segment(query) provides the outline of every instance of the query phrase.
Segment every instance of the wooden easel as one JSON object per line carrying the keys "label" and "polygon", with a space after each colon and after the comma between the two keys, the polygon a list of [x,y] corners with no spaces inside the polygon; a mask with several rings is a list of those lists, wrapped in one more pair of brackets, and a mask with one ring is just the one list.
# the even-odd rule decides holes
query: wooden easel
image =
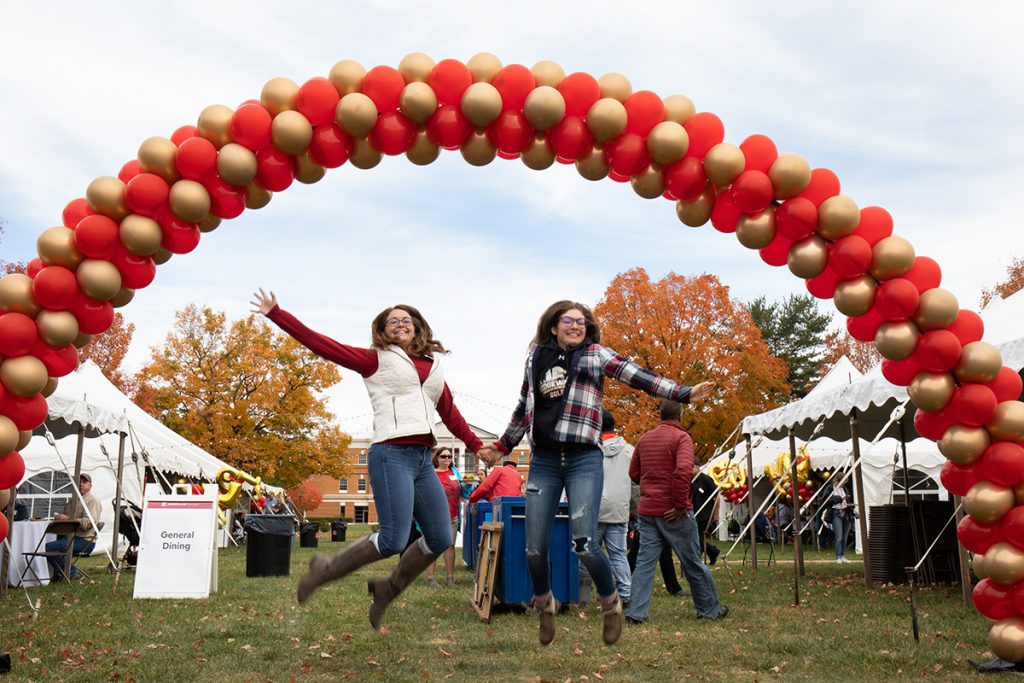
{"label": "wooden easel", "polygon": [[476,568],[472,601],[473,606],[482,620],[489,623],[493,600],[494,583],[497,571],[503,525],[499,522],[484,522],[481,526],[481,534],[476,562]]}

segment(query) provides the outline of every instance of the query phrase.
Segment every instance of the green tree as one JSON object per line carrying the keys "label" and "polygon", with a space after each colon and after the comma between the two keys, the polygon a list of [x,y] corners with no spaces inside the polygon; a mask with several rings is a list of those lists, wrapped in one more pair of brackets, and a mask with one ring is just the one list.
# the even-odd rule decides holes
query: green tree
{"label": "green tree", "polygon": [[804,396],[820,376],[821,363],[826,351],[825,336],[831,321],[831,315],[821,312],[812,296],[795,294],[782,301],[769,304],[764,296],[759,297],[749,304],[748,309],[763,338],[774,356],[783,360],[789,367],[787,382],[791,388],[791,395],[798,398]]}

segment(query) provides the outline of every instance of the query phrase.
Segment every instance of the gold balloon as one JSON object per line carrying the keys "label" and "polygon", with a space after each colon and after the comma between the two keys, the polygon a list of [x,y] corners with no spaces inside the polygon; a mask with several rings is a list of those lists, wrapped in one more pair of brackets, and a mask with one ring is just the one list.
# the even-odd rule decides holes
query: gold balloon
{"label": "gold balloon", "polygon": [[663,99],[665,110],[665,120],[675,122],[682,125],[697,112],[691,99],[682,95],[672,95]]}
{"label": "gold balloon", "polygon": [[230,127],[234,112],[231,108],[224,105],[217,104],[209,106],[203,109],[198,118],[197,127],[201,135],[218,148],[232,142]]}
{"label": "gold balloon", "polygon": [[44,388],[48,379],[48,374],[45,366],[37,357],[30,355],[25,355],[13,358],[9,358],[0,363],[0,381],[15,396],[26,398],[34,396]]}
{"label": "gold balloon", "polygon": [[524,165],[533,170],[543,170],[548,168],[554,164],[556,155],[547,143],[546,136],[542,133],[536,133],[534,138],[521,155],[521,159]]}
{"label": "gold balloon", "polygon": [[357,168],[368,170],[378,165],[382,158],[381,153],[370,145],[366,138],[355,138],[349,160],[350,163]]}
{"label": "gold balloon", "polygon": [[438,108],[438,100],[435,92],[428,84],[421,82],[412,82],[404,87],[400,96],[400,107],[403,114],[417,124],[424,125]]}
{"label": "gold balloon", "polygon": [[710,217],[716,195],[714,189],[709,186],[697,197],[691,200],[677,200],[676,209],[677,216],[681,222],[690,227],[699,227],[707,223]]}
{"label": "gold balloon", "polygon": [[190,223],[195,223],[208,216],[211,206],[211,200],[208,192],[202,184],[195,181],[182,179],[176,182],[170,187],[169,205],[173,214],[183,221]]}
{"label": "gold balloon", "polygon": [[938,373],[926,371],[921,371],[913,379],[907,389],[910,399],[918,409],[928,412],[935,412],[945,407],[951,398],[956,386],[953,377],[948,373]]}
{"label": "gold balloon", "polygon": [[119,228],[120,240],[127,250],[134,254],[141,256],[150,256],[160,247],[162,240],[162,231],[159,225],[154,219],[136,214],[130,214],[121,221]]}
{"label": "gold balloon", "polygon": [[217,162],[217,171],[221,178],[232,185],[240,187],[246,186],[255,179],[258,168],[256,157],[252,151],[241,145],[234,143],[230,143],[223,146],[218,153]]}
{"label": "gold balloon", "polygon": [[833,298],[837,310],[849,317],[854,317],[862,315],[868,312],[873,304],[877,285],[871,277],[865,275],[857,278],[842,281],[837,285]]}
{"label": "gold balloon", "polygon": [[810,166],[804,158],[798,155],[790,153],[783,153],[778,157],[769,170],[769,177],[772,183],[774,195],[777,199],[784,200],[797,196],[810,184],[811,172]]}
{"label": "gold balloon", "polygon": [[1024,617],[1018,616],[1013,616],[999,622],[992,626],[988,634],[987,643],[994,655],[1004,660],[1017,663],[1024,660]]}
{"label": "gold balloon", "polygon": [[[14,423],[6,416],[0,415],[0,454],[6,454],[16,449],[19,439],[19,431]],[[6,504],[0,503],[0,510],[6,509]]]}
{"label": "gold balloon", "polygon": [[769,207],[764,211],[753,217],[744,215],[738,220],[736,228],[736,237],[743,246],[749,249],[761,249],[769,245],[775,237],[776,231],[773,207]]}
{"label": "gold balloon", "polygon": [[126,185],[120,179],[108,176],[103,176],[95,179],[87,186],[86,197],[89,205],[95,212],[111,218],[116,221],[128,215],[129,211],[125,199]]}
{"label": "gold balloon", "polygon": [[906,240],[898,236],[890,236],[879,241],[872,249],[872,262],[869,270],[870,274],[880,281],[902,276],[908,272],[913,265],[915,254],[913,246]]}
{"label": "gold balloon", "polygon": [[976,461],[990,444],[991,440],[986,429],[979,427],[970,427],[959,424],[954,424],[946,430],[938,443],[939,451],[948,459],[958,465],[967,465]]}
{"label": "gold balloon", "polygon": [[79,327],[76,317],[68,311],[49,311],[43,310],[36,316],[36,322],[39,333],[44,342],[53,347],[60,348],[72,343],[79,333]]}
{"label": "gold balloon", "polygon": [[76,348],[80,349],[84,347],[92,341],[93,335],[83,333],[79,333],[75,339],[72,343]]}
{"label": "gold balloon", "polygon": [[46,229],[37,240],[37,252],[44,265],[58,265],[73,270],[84,257],[79,251],[74,240],[74,231],[64,226],[57,226]]}
{"label": "gold balloon", "polygon": [[[1015,504],[1013,490],[987,481],[975,483],[962,499],[964,509],[972,518],[981,523],[990,524],[1002,518]],[[986,557],[987,570],[991,571],[991,557]]]}
{"label": "gold balloon", "polygon": [[[213,231],[220,226],[222,219],[211,214],[200,221],[199,220],[198,227],[201,233],[208,233]],[[247,208],[260,208],[258,207],[251,207],[247,206]]]}
{"label": "gold balloon", "polygon": [[[9,505],[11,494],[11,489],[5,489],[0,491],[0,514],[5,514],[6,509]],[[14,449],[3,450],[4,455]]]}
{"label": "gold balloon", "polygon": [[630,182],[635,193],[641,197],[647,199],[655,199],[661,197],[665,191],[664,184],[661,171],[653,165],[648,165],[642,172],[632,177]]}
{"label": "gold balloon", "polygon": [[990,344],[980,341],[965,344],[962,348],[960,358],[953,371],[957,378],[964,382],[986,383],[992,381],[999,372],[1002,366],[1002,359],[1000,351]]}
{"label": "gold balloon", "polygon": [[828,245],[822,238],[816,235],[812,235],[795,243],[790,247],[787,258],[787,265],[790,271],[799,278],[809,279],[821,274],[827,264],[828,250]]}
{"label": "gold balloon", "polygon": [[60,381],[57,378],[49,377],[47,383],[39,393],[44,397],[48,397],[52,395],[56,390]]}
{"label": "gold balloon", "polygon": [[307,154],[302,154],[296,158],[296,164],[295,179],[301,183],[306,184],[313,184],[323,179],[326,174],[326,169],[318,164]]}
{"label": "gold balloon", "polygon": [[532,67],[531,71],[538,86],[547,86],[555,88],[565,79],[565,72],[563,68],[555,62],[550,60],[541,60]]}
{"label": "gold balloon", "polygon": [[946,289],[934,288],[921,293],[918,308],[912,318],[921,330],[946,329],[955,321],[959,313],[959,306],[956,297]]}
{"label": "gold balloon", "polygon": [[76,277],[80,288],[87,297],[96,301],[109,301],[121,290],[121,275],[117,268],[109,261],[98,259],[86,259],[79,266],[76,272]]}
{"label": "gold balloon", "polygon": [[688,148],[689,142],[688,134],[682,126],[674,121],[663,121],[653,127],[647,138],[647,147],[653,160],[657,163],[663,165],[671,164],[683,158]]}
{"label": "gold balloon", "polygon": [[587,180],[598,181],[608,176],[609,168],[603,155],[603,151],[599,145],[595,145],[587,154],[577,160],[575,164],[578,174]]}
{"label": "gold balloon", "polygon": [[993,439],[1017,442],[1024,442],[1024,403],[1016,400],[1002,402],[998,404],[995,415],[986,426]]}
{"label": "gold balloon", "polygon": [[491,82],[498,72],[503,68],[503,64],[497,56],[487,52],[476,53],[466,64],[470,71],[475,82]]}
{"label": "gold balloon", "polygon": [[704,164],[704,170],[709,180],[718,187],[723,187],[732,183],[743,171],[745,167],[745,157],[742,151],[738,146],[728,143],[720,143],[711,148],[705,157]]}
{"label": "gold balloon", "polygon": [[544,131],[549,129],[561,122],[565,115],[566,107],[565,101],[561,93],[556,89],[548,85],[541,85],[533,90],[526,98],[524,106],[524,116],[536,130]]}
{"label": "gold balloon", "polygon": [[595,102],[589,110],[586,119],[587,126],[597,142],[604,142],[619,136],[625,130],[627,122],[627,113],[621,102],[616,99],[606,97]]}
{"label": "gold balloon", "polygon": [[35,301],[32,291],[32,279],[23,273],[11,273],[0,278],[0,311],[7,312],[19,312],[34,318],[41,309]]}
{"label": "gold balloon", "polygon": [[[272,192],[255,183],[246,184],[246,207],[250,209],[259,209],[264,207],[269,203],[273,196]],[[202,223],[199,228],[202,229]]]}
{"label": "gold balloon", "polygon": [[273,118],[285,111],[294,110],[299,88],[295,82],[285,77],[275,77],[266,82],[261,91],[260,102],[265,107]]}
{"label": "gold balloon", "polygon": [[285,111],[274,117],[271,130],[273,144],[281,151],[292,156],[298,156],[307,150],[312,138],[313,128],[304,115],[297,111]]}
{"label": "gold balloon", "polygon": [[818,234],[829,240],[836,240],[854,232],[858,226],[860,218],[859,207],[849,196],[839,195],[827,199],[818,207]]}
{"label": "gold balloon", "polygon": [[463,94],[461,102],[461,110],[468,120],[477,128],[483,128],[490,124],[502,113],[502,101],[500,93],[493,85],[483,82],[471,84]]}
{"label": "gold balloon", "polygon": [[598,80],[602,98],[611,98],[622,102],[632,94],[632,87],[630,81],[624,75],[613,72],[601,76]]}
{"label": "gold balloon", "polygon": [[136,290],[130,288],[122,287],[114,297],[110,300],[111,304],[114,308],[120,308],[125,306],[133,300]]}
{"label": "gold balloon", "polygon": [[338,92],[341,97],[345,96],[352,93],[361,91],[363,80],[367,70],[360,64],[352,60],[343,60],[338,62],[331,68],[328,78]]}
{"label": "gold balloon", "polygon": [[137,156],[141,168],[144,172],[156,174],[169,183],[173,183],[180,177],[176,164],[177,147],[170,139],[159,136],[154,136],[147,139],[140,145]]}
{"label": "gold balloon", "polygon": [[413,52],[405,56],[399,63],[398,70],[402,76],[406,83],[419,82],[425,82],[429,76],[435,65],[434,59],[421,52]]}
{"label": "gold balloon", "polygon": [[[989,576],[992,581],[1001,585],[1013,585],[1024,579],[1024,552],[1009,542],[1000,542],[995,544],[985,553],[986,559],[986,566]],[[1012,499],[1012,492],[1009,497]]]}
{"label": "gold balloon", "polygon": [[901,360],[907,358],[913,353],[920,338],[920,333],[916,325],[909,321],[887,322],[880,325],[875,335],[874,342],[879,354],[889,360]]}
{"label": "gold balloon", "polygon": [[461,145],[461,153],[464,159],[473,166],[484,166],[492,162],[496,155],[496,150],[491,144],[485,132],[475,132]]}
{"label": "gold balloon", "polygon": [[436,160],[440,154],[440,147],[429,139],[426,131],[419,131],[411,147],[406,153],[406,157],[413,163],[417,165],[424,166],[428,165]]}
{"label": "gold balloon", "polygon": [[170,261],[174,254],[161,246],[152,256],[155,265],[162,265]]}
{"label": "gold balloon", "polygon": [[348,134],[358,138],[367,136],[377,122],[378,112],[373,101],[365,94],[356,92],[347,94],[341,98],[336,109],[336,121],[339,127],[343,129]]}
{"label": "gold balloon", "polygon": [[21,451],[28,445],[32,438],[33,434],[31,430],[20,430],[19,433],[19,439],[18,444],[15,450]]}

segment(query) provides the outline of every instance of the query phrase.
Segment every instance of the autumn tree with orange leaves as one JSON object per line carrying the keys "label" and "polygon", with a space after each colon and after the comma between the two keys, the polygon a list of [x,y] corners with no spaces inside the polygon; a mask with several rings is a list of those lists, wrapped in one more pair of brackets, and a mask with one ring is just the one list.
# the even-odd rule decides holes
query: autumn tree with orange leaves
{"label": "autumn tree with orange leaves", "polygon": [[824,375],[841,357],[846,356],[860,372],[865,373],[883,360],[873,343],[855,340],[845,329],[827,333],[824,340],[825,352],[821,362],[821,374]]}
{"label": "autumn tree with orange leaves", "polygon": [[224,313],[191,305],[176,313],[176,322],[163,345],[153,350],[150,363],[139,373],[144,386],[140,392],[140,404],[178,433],[232,465],[282,487],[295,486],[316,473],[339,478],[347,475],[349,464],[346,451],[350,438],[332,422],[333,418],[319,394],[341,380],[337,366],[313,354],[289,336],[274,332],[264,320],[252,316],[229,323]]}
{"label": "autumn tree with orange leaves", "polygon": [[121,366],[127,353],[135,331],[135,325],[126,321],[120,312],[116,312],[111,327],[103,334],[93,337],[91,341],[79,350],[79,363],[89,360],[96,364],[107,379],[126,395],[137,394],[137,378],[133,375],[124,373]]}
{"label": "autumn tree with orange leaves", "polygon": [[988,288],[983,289],[980,304],[982,308],[986,308],[993,299],[1005,299],[1024,288],[1024,257],[1015,257],[1007,268],[1005,279]]}
{"label": "autumn tree with orange leaves", "polygon": [[[787,364],[773,357],[745,306],[729,297],[729,289],[714,276],[707,274],[691,277],[671,273],[654,282],[642,267],[615,276],[595,310],[601,326],[601,343],[658,374],[692,385],[702,381],[714,381],[718,387],[713,396],[684,410],[683,425],[693,438],[698,459],[703,461],[724,441],[743,417],[776,407],[788,399]],[[620,383],[611,381],[605,383],[605,407],[612,411],[624,437],[633,444],[644,433],[658,424],[658,400]]]}
{"label": "autumn tree with orange leaves", "polygon": [[317,508],[323,502],[323,494],[312,479],[307,479],[296,486],[288,489],[286,493],[298,512],[304,517]]}

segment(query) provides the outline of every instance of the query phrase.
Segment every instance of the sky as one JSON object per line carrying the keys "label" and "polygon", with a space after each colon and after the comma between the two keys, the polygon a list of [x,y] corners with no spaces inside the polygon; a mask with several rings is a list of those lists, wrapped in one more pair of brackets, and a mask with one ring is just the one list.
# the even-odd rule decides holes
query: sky
{"label": "sky", "polygon": [[[724,121],[728,143],[758,133],[840,176],[843,191],[861,206],[882,205],[894,215],[896,232],[942,265],[944,282],[964,307],[977,308],[981,290],[998,281],[1013,257],[1024,256],[1019,187],[1024,167],[1024,46],[1017,35],[1024,9],[1011,2],[987,3],[976,10],[950,2],[732,3],[655,2],[622,4],[606,2],[384,3],[185,2],[7,3],[0,13],[0,215],[3,259],[25,261],[35,256],[35,240],[96,177],[115,174],[145,139],[195,122],[203,107],[255,99],[268,79],[283,75],[301,84],[343,59],[394,66],[409,52],[466,60],[478,52],[492,52],[506,64],[555,60],[568,72],[623,73],[636,89],[686,96]],[[423,168],[392,156],[368,172],[344,165],[313,186],[295,184],[260,211],[248,211],[205,236],[194,253],[174,257],[122,312],[137,327],[127,366],[136,370],[166,337],[176,312],[191,302],[225,311],[232,320],[248,314],[250,294],[257,286],[275,290],[283,306],[313,328],[345,343],[368,346],[370,321],[381,309],[400,302],[417,306],[452,353],[442,361],[458,405],[470,422],[493,432],[502,430],[517,399],[525,350],[542,309],[559,298],[596,304],[615,274],[640,266],[653,275],[714,273],[741,302],[764,295],[771,301],[804,291],[802,280],[766,265],[731,236],[679,223],[671,201],[641,199],[625,184],[585,181],[568,165],[534,172],[517,161],[498,160],[481,169],[467,165],[456,151]],[[359,435],[370,428],[369,403],[359,377],[348,371],[328,397],[343,429]]]}

